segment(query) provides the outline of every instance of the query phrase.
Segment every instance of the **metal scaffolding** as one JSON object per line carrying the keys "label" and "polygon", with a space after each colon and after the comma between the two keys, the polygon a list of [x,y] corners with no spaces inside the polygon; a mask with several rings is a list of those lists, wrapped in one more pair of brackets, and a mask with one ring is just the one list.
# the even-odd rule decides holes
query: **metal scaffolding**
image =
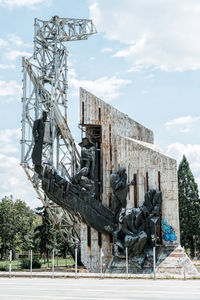
{"label": "metal scaffolding", "polygon": [[48,21],[43,21],[35,18],[34,51],[33,56],[29,58],[23,57],[22,63],[23,71],[23,93],[22,102],[23,106],[22,119],[21,159],[21,164],[28,178],[31,182],[39,198],[47,209],[51,217],[62,234],[64,238],[68,237],[79,237],[79,215],[73,215],[64,210],[48,199],[41,188],[41,182],[34,170],[34,166],[31,158],[34,142],[32,134],[33,124],[35,120],[40,118],[43,110],[48,112],[48,119],[47,121],[50,134],[46,138],[43,150],[43,166],[49,166],[64,178],[71,182],[71,179],[80,165],[80,155],[67,123],[67,90],[68,86],[67,77],[67,58],[68,54],[67,49],[63,43],[69,41],[86,40],[91,35],[97,32],[91,20],[83,19],[60,18],[56,15]]}

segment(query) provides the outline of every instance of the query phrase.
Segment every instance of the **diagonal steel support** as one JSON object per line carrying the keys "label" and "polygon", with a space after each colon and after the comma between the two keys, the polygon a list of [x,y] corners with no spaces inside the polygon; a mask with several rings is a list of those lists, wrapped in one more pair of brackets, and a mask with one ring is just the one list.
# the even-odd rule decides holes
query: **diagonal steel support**
{"label": "diagonal steel support", "polygon": [[34,121],[40,118],[43,110],[47,111],[49,126],[51,134],[48,140],[43,147],[43,166],[48,165],[60,175],[70,181],[79,167],[80,163],[80,154],[67,123],[67,90],[68,86],[67,77],[67,60],[68,52],[63,42],[84,40],[97,32],[91,20],[83,19],[60,18],[56,16],[47,21],[35,19],[34,50],[33,56],[29,58],[24,57],[22,62],[23,72],[23,90],[22,103],[23,107],[22,116],[21,160],[21,164],[37,195],[47,209],[50,215],[66,241],[76,239],[80,237],[80,216],[71,214],[53,203],[47,198],[41,187],[41,183],[37,175],[34,171],[34,167],[32,163],[31,156],[34,144],[32,133],[33,125]]}

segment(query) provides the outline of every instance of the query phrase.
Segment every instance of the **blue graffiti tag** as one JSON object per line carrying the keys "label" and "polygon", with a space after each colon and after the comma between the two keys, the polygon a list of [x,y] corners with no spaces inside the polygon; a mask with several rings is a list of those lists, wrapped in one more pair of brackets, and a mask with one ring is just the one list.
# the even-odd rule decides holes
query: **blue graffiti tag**
{"label": "blue graffiti tag", "polygon": [[168,224],[166,218],[164,218],[162,222],[163,238],[165,241],[170,242],[176,241],[177,239],[176,235],[175,235],[173,227]]}

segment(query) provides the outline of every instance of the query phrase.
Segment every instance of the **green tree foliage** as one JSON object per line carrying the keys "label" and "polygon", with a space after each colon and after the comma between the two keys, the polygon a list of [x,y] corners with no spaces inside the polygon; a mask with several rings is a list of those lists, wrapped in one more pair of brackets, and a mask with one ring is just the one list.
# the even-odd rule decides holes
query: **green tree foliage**
{"label": "green tree foliage", "polygon": [[[30,269],[30,260],[29,258],[25,258],[20,261],[21,269]],[[41,268],[41,263],[38,257],[33,257],[32,262],[32,268],[35,269]]]}
{"label": "green tree foliage", "polygon": [[13,259],[16,253],[22,254],[27,251],[32,249],[34,253],[39,253],[49,260],[50,253],[51,253],[53,248],[60,254],[65,257],[67,253],[71,251],[72,254],[74,254],[74,249],[69,248],[69,245],[64,241],[59,232],[55,228],[53,223],[44,207],[36,209],[36,211],[29,208],[26,203],[21,200],[13,200],[12,196],[8,197],[4,197],[0,202],[0,257],[5,258],[9,250],[13,250]]}
{"label": "green tree foliage", "polygon": [[[64,258],[66,258],[67,254],[70,253],[70,249],[69,249],[68,245],[64,239],[61,235],[59,231],[57,231],[56,235],[57,247],[57,251],[61,257],[62,256]],[[73,258],[73,255],[72,256]]]}
{"label": "green tree foliage", "polygon": [[181,245],[190,250],[191,257],[194,257],[195,253],[195,247],[199,252],[200,248],[200,240],[199,242],[200,234],[200,202],[198,192],[198,187],[195,181],[188,162],[184,155],[183,158],[179,165],[178,172],[178,177],[179,199],[179,207],[180,229]]}
{"label": "green tree foliage", "polygon": [[46,207],[36,208],[37,213],[42,219],[42,223],[38,226],[35,229],[34,239],[36,248],[39,248],[40,254],[44,254],[47,259],[48,263],[49,261],[49,256],[52,249],[57,247],[56,234],[56,230],[52,221],[49,216]]}
{"label": "green tree foliage", "polygon": [[14,203],[11,197],[5,197],[0,203],[0,226],[1,246],[1,257],[4,257],[6,250],[12,249],[14,240],[15,232],[15,226],[13,221],[14,213]]}
{"label": "green tree foliage", "polygon": [[1,242],[0,245],[0,249],[1,257],[4,257],[7,251],[11,249],[13,250],[13,256],[15,256],[15,252],[24,251],[31,249],[33,247],[34,225],[35,220],[36,216],[35,212],[28,207],[24,201],[20,200],[13,201],[12,195],[9,197],[4,197],[0,202],[0,238]]}
{"label": "green tree foliage", "polygon": [[19,236],[19,240],[21,240],[21,248],[26,251],[32,249],[33,247],[34,226],[35,222],[36,216],[35,212],[28,207],[25,202],[24,202],[20,200],[16,200],[15,205],[14,203],[15,210],[16,230]]}

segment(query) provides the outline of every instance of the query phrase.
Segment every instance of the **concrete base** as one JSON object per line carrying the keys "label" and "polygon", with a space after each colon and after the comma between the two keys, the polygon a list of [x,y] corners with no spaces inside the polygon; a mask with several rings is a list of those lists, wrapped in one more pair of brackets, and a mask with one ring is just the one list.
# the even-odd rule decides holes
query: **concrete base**
{"label": "concrete base", "polygon": [[184,275],[184,273],[190,275],[199,275],[198,271],[190,259],[184,251],[184,250],[179,244],[177,247],[165,246],[161,248],[157,258],[157,274],[175,274]]}
{"label": "concrete base", "polygon": [[[126,266],[126,259],[124,258],[113,257],[106,271],[106,273],[119,274],[125,274],[127,273]],[[151,263],[147,262],[146,261],[143,267],[144,268],[137,267],[137,266],[130,258],[128,266],[128,273],[131,274],[151,274],[153,271],[153,266]]]}
{"label": "concrete base", "polygon": [[[184,276],[184,273],[188,275],[195,276],[199,276],[199,273],[196,268],[191,261],[180,245],[172,244],[174,245],[167,245],[156,248],[156,274],[161,276],[174,275],[179,275]],[[126,258],[113,257],[105,273],[120,274],[124,274],[127,272],[126,267]],[[128,273],[131,274],[153,274],[153,264],[146,260],[142,269],[136,266],[133,261],[129,258]]]}

